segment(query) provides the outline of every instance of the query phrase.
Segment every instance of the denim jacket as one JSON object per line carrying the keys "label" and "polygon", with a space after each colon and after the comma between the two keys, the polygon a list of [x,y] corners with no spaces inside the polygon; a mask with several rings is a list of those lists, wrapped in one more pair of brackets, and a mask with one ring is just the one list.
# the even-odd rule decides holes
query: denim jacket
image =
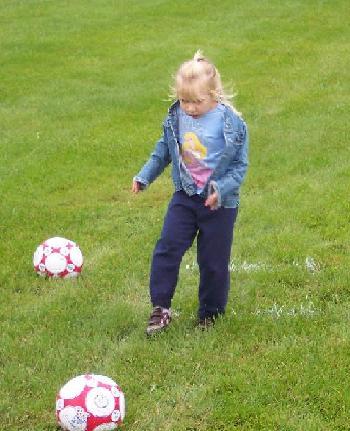
{"label": "denim jacket", "polygon": [[[224,135],[226,146],[216,167],[209,178],[203,190],[200,195],[205,198],[210,194],[214,192],[218,193],[218,207],[233,208],[239,206],[239,189],[246,173],[248,162],[247,152],[248,150],[248,135],[246,123],[227,106],[225,106],[224,117]],[[156,144],[155,148],[150,157],[141,170],[133,179],[142,184],[142,190],[150,184],[159,176],[168,165],[172,162],[172,178],[176,192],[182,190],[190,196],[195,195],[197,191],[196,185],[184,164],[180,155],[181,149],[181,145],[179,142],[179,130],[178,111],[179,101],[176,101],[169,109],[168,114],[163,124],[163,134]]]}

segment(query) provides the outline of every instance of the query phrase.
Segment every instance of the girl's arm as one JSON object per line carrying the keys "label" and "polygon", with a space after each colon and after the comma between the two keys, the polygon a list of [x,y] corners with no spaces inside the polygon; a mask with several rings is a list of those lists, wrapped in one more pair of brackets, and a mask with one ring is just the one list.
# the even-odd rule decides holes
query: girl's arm
{"label": "girl's arm", "polygon": [[248,163],[248,135],[246,125],[242,121],[242,129],[239,134],[240,140],[235,144],[238,148],[232,161],[223,176],[215,180],[210,182],[209,195],[217,192],[217,207],[221,206],[222,199],[226,196],[232,194],[238,194],[239,190],[247,171]]}
{"label": "girl's arm", "polygon": [[134,177],[132,191],[135,193],[146,188],[148,186],[157,178],[170,163],[171,159],[167,143],[165,142],[164,133],[157,143],[149,159],[145,164],[138,174]]}

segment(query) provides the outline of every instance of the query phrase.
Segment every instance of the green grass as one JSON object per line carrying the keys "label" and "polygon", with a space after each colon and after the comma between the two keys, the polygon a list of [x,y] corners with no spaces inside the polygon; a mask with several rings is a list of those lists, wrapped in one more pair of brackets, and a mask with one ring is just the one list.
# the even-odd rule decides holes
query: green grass
{"label": "green grass", "polygon": [[[54,410],[56,392],[69,378],[89,371],[110,376],[118,382],[126,394],[127,412],[123,429],[133,431],[273,430],[286,431],[349,430],[350,393],[347,386],[349,370],[350,278],[349,190],[350,186],[348,108],[350,102],[348,1],[341,0],[213,2],[207,1],[98,1],[2,0],[0,7],[0,240],[0,428],[6,430],[47,431],[56,429]],[[130,194],[131,179],[147,158],[160,132],[172,72],[199,47],[215,61],[224,79],[239,93],[235,101],[250,127],[250,170],[243,188],[232,258],[232,288],[226,315],[209,334],[194,331],[197,302],[197,273],[194,248],[185,255],[173,305],[176,317],[169,331],[154,340],[145,339],[144,328],[149,313],[148,278],[150,259],[172,188],[168,171],[147,192],[135,197]],[[31,265],[32,253],[41,241],[57,234],[78,242],[85,255],[83,276],[77,281],[52,281],[36,278]],[[310,272],[305,261],[315,262],[315,270]]]}

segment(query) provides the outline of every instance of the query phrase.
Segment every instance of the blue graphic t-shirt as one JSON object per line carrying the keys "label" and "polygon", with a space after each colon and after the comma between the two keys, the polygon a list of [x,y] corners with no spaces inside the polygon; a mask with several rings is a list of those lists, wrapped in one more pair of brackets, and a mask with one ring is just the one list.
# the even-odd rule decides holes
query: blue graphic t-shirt
{"label": "blue graphic t-shirt", "polygon": [[183,163],[191,175],[197,187],[197,193],[201,193],[209,178],[216,166],[225,147],[225,141],[223,132],[225,107],[219,103],[217,106],[198,118],[194,118],[188,115],[179,107],[179,134],[181,149],[181,155]]}

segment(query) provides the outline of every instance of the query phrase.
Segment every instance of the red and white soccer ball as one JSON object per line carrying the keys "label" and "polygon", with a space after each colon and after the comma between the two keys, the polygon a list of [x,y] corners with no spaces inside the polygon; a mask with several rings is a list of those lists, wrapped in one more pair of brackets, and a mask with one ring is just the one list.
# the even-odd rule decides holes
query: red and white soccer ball
{"label": "red and white soccer ball", "polygon": [[81,272],[83,264],[83,256],[80,249],[75,242],[69,240],[61,237],[55,237],[48,239],[38,246],[33,256],[33,263],[34,269],[39,275],[49,277],[54,277],[69,278],[78,276]]}
{"label": "red and white soccer ball", "polygon": [[117,383],[108,377],[99,375],[89,374],[78,376],[72,379],[61,388],[56,398],[56,415],[58,423],[64,431],[104,431],[115,430],[123,421],[125,414],[125,398],[123,393]]}

